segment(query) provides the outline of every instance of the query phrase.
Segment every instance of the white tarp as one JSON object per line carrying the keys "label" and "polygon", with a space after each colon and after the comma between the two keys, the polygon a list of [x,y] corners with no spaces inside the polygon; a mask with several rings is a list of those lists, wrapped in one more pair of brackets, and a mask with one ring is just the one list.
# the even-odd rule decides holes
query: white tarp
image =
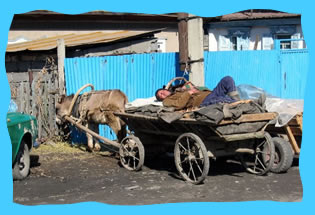
{"label": "white tarp", "polygon": [[259,88],[249,85],[238,85],[237,89],[240,95],[241,99],[258,99],[261,94],[265,94],[266,96],[266,102],[265,100],[266,110],[269,112],[275,112],[279,113],[279,116],[276,125],[276,127],[281,127],[285,125],[296,115],[302,112],[303,112],[304,102],[304,100],[300,99],[282,99],[271,95],[265,92],[263,89]]}
{"label": "white tarp", "polygon": [[147,98],[143,98],[135,99],[134,101],[130,102],[125,105],[126,108],[137,107],[145,106],[146,105],[150,105],[163,106],[162,102],[161,101],[157,101],[155,96],[153,97]]}

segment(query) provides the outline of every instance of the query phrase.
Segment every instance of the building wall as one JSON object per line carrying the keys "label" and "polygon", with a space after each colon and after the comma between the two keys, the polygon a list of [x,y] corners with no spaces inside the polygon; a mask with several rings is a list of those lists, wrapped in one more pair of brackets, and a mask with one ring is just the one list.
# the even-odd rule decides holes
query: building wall
{"label": "building wall", "polygon": [[218,45],[219,39],[219,35],[227,35],[227,29],[210,29],[209,32],[209,51],[218,51]]}
{"label": "building wall", "polygon": [[[262,37],[265,35],[271,34],[271,31],[269,26],[255,26],[250,28],[249,49],[250,50],[254,50],[255,43],[256,39],[257,36],[258,38],[257,50],[261,50],[262,48]],[[208,30],[209,34],[209,51],[220,51],[219,44],[219,39],[220,35],[228,35],[228,28],[213,28],[215,29],[210,29]],[[296,25],[296,33],[300,33],[300,38],[303,38],[303,34],[302,30],[301,25]]]}
{"label": "building wall", "polygon": [[262,48],[262,37],[264,34],[268,34],[270,33],[270,29],[267,27],[255,27],[251,29],[250,38],[250,44],[249,48],[250,50],[254,50],[255,43],[257,38],[258,43],[257,44],[257,49],[255,50],[261,50]]}
{"label": "building wall", "polygon": [[179,45],[178,36],[178,32],[161,32],[154,35],[158,38],[165,38],[166,40],[166,52],[179,52]]}

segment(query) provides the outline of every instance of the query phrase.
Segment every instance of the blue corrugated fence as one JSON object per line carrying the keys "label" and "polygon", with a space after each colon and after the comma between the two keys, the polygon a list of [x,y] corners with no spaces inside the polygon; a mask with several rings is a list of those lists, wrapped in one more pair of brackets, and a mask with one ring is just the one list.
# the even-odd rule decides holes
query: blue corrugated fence
{"label": "blue corrugated fence", "polygon": [[[88,83],[93,84],[96,90],[105,89],[120,89],[127,95],[130,101],[139,98],[146,98],[154,96],[156,89],[160,88],[175,76],[182,76],[183,74],[179,69],[178,63],[179,61],[178,53],[152,53],[150,54],[140,54],[83,58],[67,58],[65,61],[65,72],[66,90],[68,95],[75,93],[79,88]],[[308,69],[309,58],[307,50],[265,50],[263,51],[232,51],[210,52],[206,51],[204,54],[205,78],[205,84],[208,88],[213,89],[221,78],[227,75],[231,76],[235,79],[236,85],[243,84],[248,84],[265,89],[269,93],[276,96],[284,98],[290,98],[303,99]],[[101,126],[100,130],[100,134],[111,139],[116,139],[115,135],[111,133],[107,126]]]}
{"label": "blue corrugated fence", "polygon": [[[151,54],[138,54],[118,56],[91,57],[89,58],[65,58],[65,71],[66,91],[68,95],[76,93],[79,88],[88,83],[94,84],[95,90],[108,89],[120,89],[128,96],[129,102],[137,98],[146,98],[154,96],[156,89],[160,88],[171,79],[177,75],[181,75],[178,69],[177,63],[178,61],[178,53],[153,53]],[[100,126],[100,133],[101,135],[114,140],[116,137],[107,126]],[[89,88],[84,91],[90,90]]]}

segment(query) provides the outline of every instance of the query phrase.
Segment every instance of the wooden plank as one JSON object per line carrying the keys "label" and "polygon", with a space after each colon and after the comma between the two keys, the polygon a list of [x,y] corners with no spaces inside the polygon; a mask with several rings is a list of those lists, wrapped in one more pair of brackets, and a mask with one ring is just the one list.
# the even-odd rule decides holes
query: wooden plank
{"label": "wooden plank", "polygon": [[261,131],[257,132],[241,134],[237,134],[225,135],[221,137],[224,139],[228,142],[232,141],[236,141],[250,139],[263,138],[265,133],[264,131]]}
{"label": "wooden plank", "polygon": [[5,74],[7,74],[8,81],[11,83],[20,83],[26,81],[30,80],[29,79],[29,75],[28,72],[10,72]]}
{"label": "wooden plank", "polygon": [[292,147],[296,154],[299,154],[300,153],[300,149],[291,130],[289,126],[287,125],[285,125],[285,129],[290,142]]}
{"label": "wooden plank", "polygon": [[236,120],[223,120],[218,124],[220,125],[236,123],[249,122],[267,121],[274,119],[279,114],[272,112],[270,113],[265,113],[249,114],[245,114],[241,115],[241,117]]}
{"label": "wooden plank", "polygon": [[[49,127],[51,134],[52,135],[53,135],[55,128],[55,112],[54,99],[54,95],[48,93],[48,118]],[[46,89],[49,93],[50,92],[54,90],[54,87],[52,85],[52,73],[50,73],[49,76],[48,85]]]}
{"label": "wooden plank", "polygon": [[44,83],[42,84],[43,96],[41,97],[42,99],[42,104],[43,102],[42,111],[43,111],[42,114],[43,125],[46,133],[45,136],[50,136],[51,134],[49,128],[49,116],[50,114],[48,109],[49,105],[49,97],[48,90],[49,78],[49,74],[47,73],[45,73],[44,78],[43,77]]}
{"label": "wooden plank", "polygon": [[38,90],[36,88],[36,84],[38,80],[38,76],[34,78],[31,84],[32,90],[32,101],[31,103],[32,115],[36,117],[37,119],[38,115],[36,114],[38,114],[37,107],[38,109],[37,102],[37,98]]}
{"label": "wooden plank", "polygon": [[302,133],[303,125],[303,114],[301,113],[299,114],[297,114],[296,117],[297,124],[298,124],[301,131]]}
{"label": "wooden plank", "polygon": [[30,114],[31,114],[30,101],[31,103],[30,98],[31,98],[30,95],[31,91],[29,85],[30,87],[29,82],[28,82],[26,83],[25,84],[25,93],[24,97],[25,107],[25,113]]}
{"label": "wooden plank", "polygon": [[38,138],[43,138],[43,137],[42,133],[43,135],[42,122],[42,111],[40,107],[42,105],[41,102],[42,92],[41,85],[38,85],[38,81],[36,84],[37,93],[38,92],[36,96],[36,102],[38,109],[38,113],[37,111],[38,115],[37,117],[38,123]]}
{"label": "wooden plank", "polygon": [[[54,75],[54,88],[56,92],[57,90],[59,85],[58,81],[57,77],[58,79],[58,76]],[[59,131],[56,123],[56,117],[54,118],[55,134],[55,135],[59,135]],[[57,102],[59,97],[59,93],[55,93],[54,96],[54,107],[56,107],[56,102]],[[57,72],[55,71],[53,71],[53,73],[57,74],[58,70]],[[56,115],[56,113],[54,114]]]}
{"label": "wooden plank", "polygon": [[[273,125],[269,125],[266,130],[271,133],[280,134],[286,134],[286,131],[284,127],[276,127]],[[301,128],[295,127],[290,126],[290,129],[293,135],[296,136],[302,136],[302,133],[300,129]]]}
{"label": "wooden plank", "polygon": [[[218,125],[232,124],[235,123],[249,122],[268,121],[274,119],[277,115],[277,113],[272,112],[270,113],[266,113],[248,114],[244,114],[239,118],[236,120],[222,120]],[[142,115],[138,114],[118,113],[115,113],[115,115],[120,116],[123,118],[138,119],[144,119],[148,120],[159,121],[163,122],[163,120],[157,117],[147,116]],[[199,121],[194,119],[186,118],[182,118],[182,119],[175,121],[178,122],[183,122],[201,124],[210,124],[208,123],[203,121]]]}
{"label": "wooden plank", "polygon": [[290,126],[290,128],[294,136],[302,136],[302,132],[300,127],[294,127]]}
{"label": "wooden plank", "polygon": [[24,112],[25,112],[25,106],[24,95],[25,97],[24,88],[24,82],[21,82],[20,84],[18,96],[19,104],[19,111]]}
{"label": "wooden plank", "polygon": [[64,68],[65,50],[65,46],[64,39],[58,39],[57,42],[57,48],[58,66],[58,70],[59,94],[61,95],[65,94],[65,83],[64,79],[65,77],[64,72]]}

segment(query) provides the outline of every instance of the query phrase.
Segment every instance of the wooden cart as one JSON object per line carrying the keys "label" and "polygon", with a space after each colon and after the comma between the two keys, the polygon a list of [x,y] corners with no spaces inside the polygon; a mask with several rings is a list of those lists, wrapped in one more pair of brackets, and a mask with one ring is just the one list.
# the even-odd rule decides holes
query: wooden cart
{"label": "wooden cart", "polygon": [[[174,153],[175,164],[178,171],[185,180],[195,184],[201,183],[208,174],[209,168],[209,158],[214,158],[231,155],[240,155],[242,165],[251,173],[259,175],[263,175],[267,173],[273,164],[274,158],[274,146],[270,135],[265,130],[269,122],[276,118],[277,113],[243,114],[237,121],[227,120],[222,120],[218,125],[214,125],[207,122],[188,118],[184,118],[168,123],[157,117],[140,115],[141,114],[116,113],[128,126],[131,134],[122,140],[120,150],[120,157],[122,165],[129,170],[139,170],[144,163],[145,151],[147,152],[161,148]],[[265,125],[257,130],[249,132],[236,133],[232,134],[224,134],[220,133],[220,129],[224,126],[239,126],[250,123],[256,123],[265,121]]]}
{"label": "wooden cart", "polygon": [[[215,125],[205,121],[199,121],[195,119],[185,118],[168,123],[157,117],[147,116],[137,114],[119,113],[114,114],[121,118],[128,126],[132,134],[126,137],[119,143],[103,137],[82,125],[79,120],[70,115],[75,102],[80,92],[87,87],[94,89],[93,85],[87,84],[77,91],[73,99],[67,113],[64,118],[78,128],[101,140],[103,144],[113,146],[119,148],[120,159],[121,163],[126,169],[135,171],[140,170],[144,163],[145,151],[149,151],[156,148],[154,146],[174,152],[175,164],[177,169],[182,177],[186,180],[194,184],[201,183],[208,174],[209,168],[209,158],[215,158],[230,155],[240,155],[241,161],[246,170],[254,174],[263,175],[267,173],[273,165],[275,151],[273,142],[270,135],[265,130],[269,123],[276,118],[277,114],[273,113],[245,114],[235,121],[231,120],[222,120],[219,124]],[[221,129],[227,126],[237,127],[256,123],[260,123],[261,126],[256,130],[246,131],[230,134],[224,134]]]}

